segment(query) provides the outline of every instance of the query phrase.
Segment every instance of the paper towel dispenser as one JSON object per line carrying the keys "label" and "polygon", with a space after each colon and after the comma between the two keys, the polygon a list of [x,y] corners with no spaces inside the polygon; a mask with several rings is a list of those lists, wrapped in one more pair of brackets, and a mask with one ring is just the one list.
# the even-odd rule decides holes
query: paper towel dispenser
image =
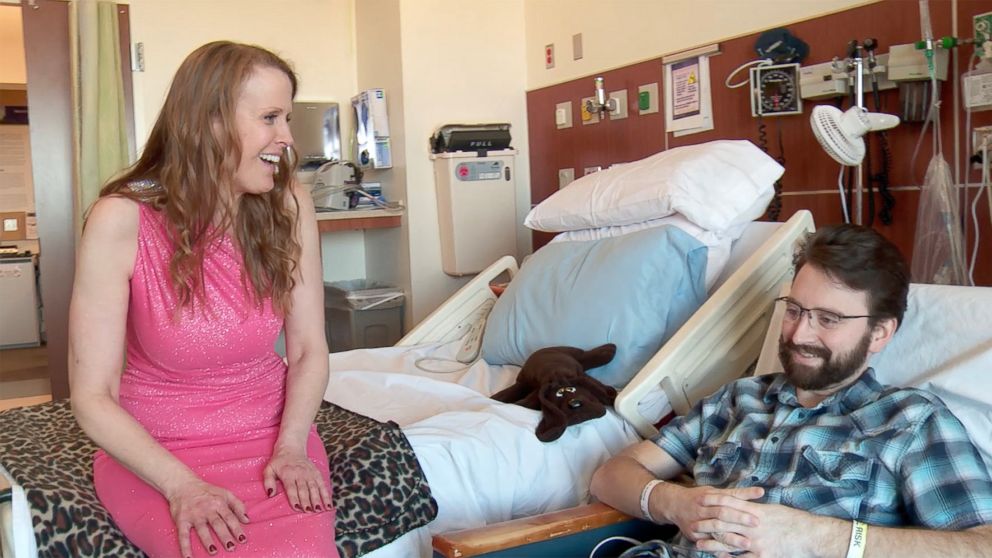
{"label": "paper towel dispenser", "polygon": [[290,129],[294,139],[294,147],[299,157],[299,162],[301,170],[314,170],[326,161],[341,160],[341,142],[339,122],[339,104],[332,102],[314,102],[298,101],[293,103],[293,113],[290,122]]}

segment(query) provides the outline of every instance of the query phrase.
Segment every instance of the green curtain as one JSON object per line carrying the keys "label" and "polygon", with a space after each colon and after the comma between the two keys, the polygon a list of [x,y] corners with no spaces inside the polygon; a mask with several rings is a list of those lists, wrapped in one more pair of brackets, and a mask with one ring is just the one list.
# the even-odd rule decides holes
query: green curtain
{"label": "green curtain", "polygon": [[132,162],[126,131],[125,104],[121,63],[117,7],[115,3],[95,0],[81,0],[77,6],[77,23],[79,63],[78,81],[79,89],[79,138],[80,208],[85,212],[97,198],[100,190],[107,180]]}

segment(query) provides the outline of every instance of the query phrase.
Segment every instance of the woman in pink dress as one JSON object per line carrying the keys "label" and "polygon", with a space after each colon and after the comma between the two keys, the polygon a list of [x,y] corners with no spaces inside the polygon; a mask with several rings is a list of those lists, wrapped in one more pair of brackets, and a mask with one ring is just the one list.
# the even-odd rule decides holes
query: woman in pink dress
{"label": "woman in pink dress", "polygon": [[[277,56],[259,47],[216,41],[193,51],[180,67],[139,161],[107,185],[90,211],[80,247],[70,314],[70,378],[73,410],[82,428],[102,449],[94,458],[94,483],[98,496],[125,535],[151,557],[207,556],[223,550],[246,556],[337,557],[327,455],[312,423],[326,386],[328,361],[324,334],[322,277],[317,227],[311,198],[294,182],[295,161],[288,124],[297,82],[292,69]],[[282,328],[286,333],[287,360],[278,357],[273,346]]]}

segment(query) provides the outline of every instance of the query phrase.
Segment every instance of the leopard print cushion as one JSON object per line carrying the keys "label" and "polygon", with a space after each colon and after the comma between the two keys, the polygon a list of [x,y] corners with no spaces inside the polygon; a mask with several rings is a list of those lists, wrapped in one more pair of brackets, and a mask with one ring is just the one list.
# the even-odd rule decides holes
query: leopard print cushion
{"label": "leopard print cushion", "polygon": [[[92,485],[92,456],[97,449],[76,424],[67,399],[46,404],[0,412],[0,463],[25,490],[31,512],[40,558],[102,556],[127,558],[144,556],[116,527],[98,500]],[[337,513],[336,532],[338,550],[343,558],[359,556],[389,543],[408,531],[426,524],[436,516],[437,507],[415,455],[406,438],[395,423],[381,423],[325,402],[314,420],[328,452]]]}
{"label": "leopard print cushion", "polygon": [[437,515],[437,507],[413,450],[405,436],[395,423],[381,423],[324,401],[315,421],[329,457],[330,474],[337,511],[335,526],[337,547],[342,558],[360,556],[391,542],[408,531],[427,524]]}

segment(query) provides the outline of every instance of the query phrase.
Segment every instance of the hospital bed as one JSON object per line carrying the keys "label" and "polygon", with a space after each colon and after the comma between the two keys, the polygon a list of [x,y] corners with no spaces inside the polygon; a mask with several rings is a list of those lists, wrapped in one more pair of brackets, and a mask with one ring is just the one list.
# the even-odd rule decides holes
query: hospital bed
{"label": "hospital bed", "polygon": [[616,405],[626,416],[611,412],[605,417],[569,428],[561,439],[547,445],[537,441],[533,433],[541,415],[536,411],[495,402],[485,397],[512,383],[517,367],[492,366],[481,360],[465,370],[444,375],[417,371],[416,362],[428,356],[451,359],[457,351],[460,337],[479,317],[480,309],[495,297],[489,283],[502,275],[517,275],[514,259],[505,257],[472,280],[392,348],[354,351],[331,356],[332,375],[325,399],[371,417],[398,422],[414,448],[438,505],[438,516],[432,523],[369,555],[375,558],[429,555],[432,536],[567,508],[587,502],[590,476],[601,463],[646,433],[653,423],[672,409],[682,413],[693,401],[746,370],[758,356],[771,315],[771,301],[792,278],[791,261],[796,239],[814,226],[810,214],[802,210],[785,223],[752,223],[736,242],[725,267],[704,304],[623,389]]}
{"label": "hospital bed", "polygon": [[[884,384],[925,389],[939,396],[963,423],[992,472],[992,391],[987,376],[992,367],[992,332],[986,325],[992,310],[992,288],[913,284],[910,289],[907,311],[903,323],[887,347],[869,360],[877,379]],[[620,534],[648,539],[657,537],[657,527],[633,518],[602,504],[597,503],[486,527],[441,534],[434,538],[435,555],[450,558],[488,557],[587,556],[596,543],[608,536]],[[657,365],[649,378],[638,376],[645,382],[679,383],[681,378],[705,373],[710,364],[680,349],[704,342],[709,335],[705,311],[701,311],[651,360]],[[782,371],[777,349],[784,307],[775,308],[764,337],[760,356],[753,370],[756,375]],[[652,426],[645,426],[641,431],[647,438],[658,431]],[[638,423],[638,418],[624,415],[633,423]],[[788,285],[784,285],[781,294],[788,294]],[[748,371],[745,366],[737,371],[742,374]],[[632,407],[617,405],[626,412]]]}
{"label": "hospital bed", "polygon": [[[429,555],[432,535],[568,508],[588,501],[588,481],[598,465],[634,441],[670,408],[680,410],[712,388],[741,373],[758,355],[770,316],[771,301],[791,278],[791,256],[796,238],[813,227],[810,213],[802,211],[785,223],[751,223],[736,242],[726,265],[710,292],[714,293],[622,392],[617,409],[627,409],[627,420],[612,412],[602,418],[572,427],[558,441],[543,445],[533,434],[540,417],[539,412],[493,401],[488,396],[513,382],[517,366],[488,366],[482,359],[466,369],[446,375],[418,370],[419,359],[454,359],[460,348],[461,336],[481,318],[487,301],[495,297],[489,283],[498,276],[514,276],[518,269],[513,258],[503,258],[471,281],[403,338],[396,347],[331,354],[332,377],[324,400],[388,424],[399,425],[417,456],[439,512],[428,526],[415,528],[368,555],[374,558]],[[33,558],[38,552],[32,529],[32,513],[23,487],[1,471],[11,485],[8,502],[0,504],[4,557]],[[697,365],[698,371],[679,374],[669,364],[673,354]],[[684,331],[708,330],[705,340],[687,336]],[[676,349],[681,343],[691,343],[687,349]]]}

